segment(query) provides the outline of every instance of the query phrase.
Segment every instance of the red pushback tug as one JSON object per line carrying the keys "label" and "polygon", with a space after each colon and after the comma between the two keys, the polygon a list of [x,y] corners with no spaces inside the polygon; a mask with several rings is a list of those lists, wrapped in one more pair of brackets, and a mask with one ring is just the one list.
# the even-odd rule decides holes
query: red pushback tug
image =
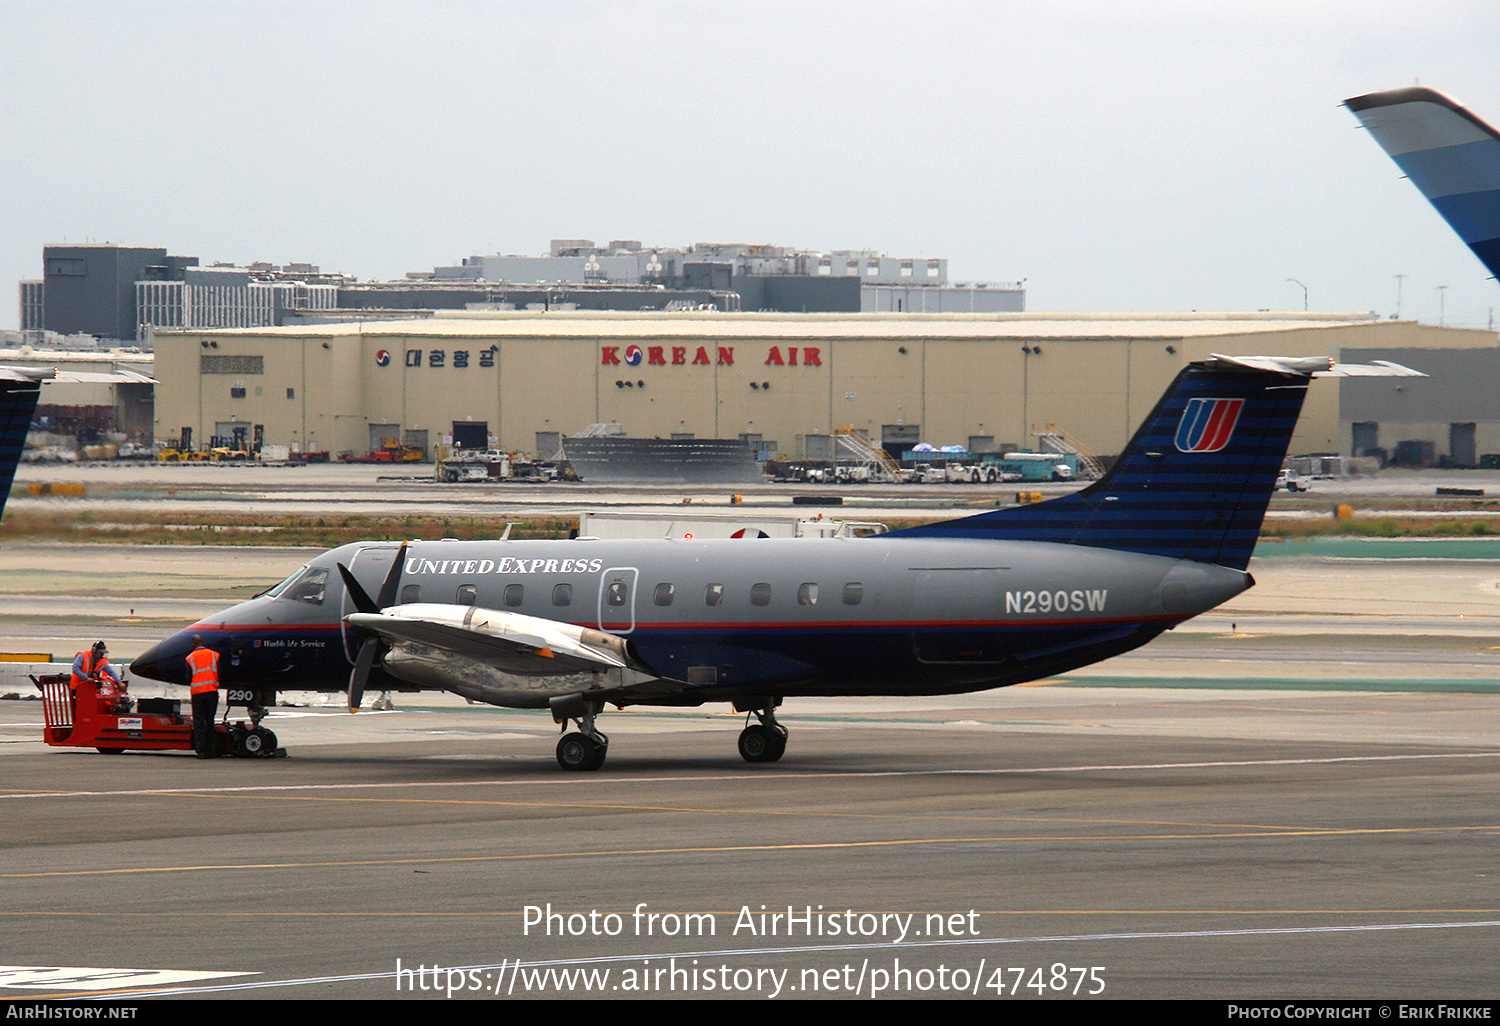
{"label": "red pushback tug", "polygon": [[[128,696],[126,686],[89,678],[76,689],[71,687],[71,674],[51,674],[30,678],[42,693],[45,723],[44,739],[48,745],[66,747],[94,747],[102,754],[120,754],[128,750],[193,750],[193,717],[181,715],[181,699],[141,699],[138,705]],[[245,757],[273,757],[286,754],[278,748],[275,733],[258,725],[264,710],[251,708],[252,723],[228,723],[226,719],[214,725],[215,754]]]}

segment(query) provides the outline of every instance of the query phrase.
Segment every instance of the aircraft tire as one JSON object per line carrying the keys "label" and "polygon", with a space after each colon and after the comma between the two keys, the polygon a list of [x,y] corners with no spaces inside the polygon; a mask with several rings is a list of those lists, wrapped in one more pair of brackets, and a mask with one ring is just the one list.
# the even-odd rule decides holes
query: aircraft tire
{"label": "aircraft tire", "polygon": [[558,743],[556,751],[557,760],[561,768],[572,771],[593,771],[602,767],[607,753],[607,745],[603,745],[581,733],[576,731],[563,736]]}
{"label": "aircraft tire", "polygon": [[245,754],[265,758],[273,757],[277,751],[277,740],[275,734],[267,728],[258,727],[249,732],[244,741]]}
{"label": "aircraft tire", "polygon": [[760,724],[752,724],[744,729],[739,736],[738,745],[741,756],[746,762],[761,763],[775,762],[780,759],[784,753],[787,741],[786,733],[780,733]]}

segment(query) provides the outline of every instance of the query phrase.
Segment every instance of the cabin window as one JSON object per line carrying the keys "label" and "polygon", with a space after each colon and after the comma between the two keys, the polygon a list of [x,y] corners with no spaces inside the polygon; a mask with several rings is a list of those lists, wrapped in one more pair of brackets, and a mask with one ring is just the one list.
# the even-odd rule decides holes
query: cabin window
{"label": "cabin window", "polygon": [[844,587],[842,595],[843,603],[847,605],[857,605],[861,604],[863,596],[863,584],[858,582],[847,583]]}
{"label": "cabin window", "polygon": [[804,583],[799,586],[798,593],[798,604],[805,606],[811,606],[816,605],[818,598],[818,585],[815,583]]}
{"label": "cabin window", "polygon": [[705,604],[712,607],[722,605],[724,596],[724,585],[721,583],[714,583],[707,585],[705,591]]}
{"label": "cabin window", "polygon": [[552,595],[552,605],[561,607],[570,606],[572,598],[572,585],[563,583],[555,585]]}
{"label": "cabin window", "polygon": [[504,604],[508,607],[518,607],[523,603],[524,589],[523,585],[517,583],[507,584],[504,590],[503,597]]}
{"label": "cabin window", "polygon": [[655,605],[660,606],[669,606],[673,604],[675,589],[673,584],[664,582],[656,585],[653,594],[653,600]]}
{"label": "cabin window", "polygon": [[455,597],[456,603],[462,605],[474,605],[477,600],[477,587],[470,584],[458,586]]}
{"label": "cabin window", "polygon": [[612,607],[619,607],[625,604],[628,591],[626,584],[620,580],[609,583],[606,589],[606,603]]}
{"label": "cabin window", "polygon": [[315,605],[323,604],[328,571],[326,568],[308,568],[286,589],[282,597],[293,600]]}
{"label": "cabin window", "polygon": [[404,586],[401,591],[401,603],[413,603],[420,602],[420,585],[416,584],[410,584]]}
{"label": "cabin window", "polygon": [[751,589],[751,599],[752,605],[759,606],[765,606],[769,605],[771,597],[771,585],[768,583],[755,583]]}

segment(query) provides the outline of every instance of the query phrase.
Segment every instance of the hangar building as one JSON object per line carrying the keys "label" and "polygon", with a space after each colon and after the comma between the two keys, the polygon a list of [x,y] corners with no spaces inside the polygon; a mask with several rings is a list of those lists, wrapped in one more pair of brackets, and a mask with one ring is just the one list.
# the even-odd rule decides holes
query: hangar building
{"label": "hangar building", "polygon": [[[1300,313],[1052,314],[814,314],[569,312],[474,312],[436,319],[156,333],[156,438],[167,441],[189,426],[195,438],[224,437],[263,424],[265,442],[305,451],[367,451],[389,435],[420,444],[476,439],[513,450],[539,451],[549,440],[607,421],[638,437],[746,438],[793,457],[806,456],[810,441],[850,427],[893,449],[921,441],[981,448],[1032,447],[1034,429],[1055,424],[1098,454],[1117,453],[1184,363],[1213,355],[1314,355],[1376,350],[1422,370],[1422,350],[1496,350],[1496,333],[1372,319],[1368,315]],[[1353,437],[1336,382],[1314,387],[1293,444],[1293,453],[1350,453]],[[1500,414],[1494,440],[1476,443],[1500,452]]]}

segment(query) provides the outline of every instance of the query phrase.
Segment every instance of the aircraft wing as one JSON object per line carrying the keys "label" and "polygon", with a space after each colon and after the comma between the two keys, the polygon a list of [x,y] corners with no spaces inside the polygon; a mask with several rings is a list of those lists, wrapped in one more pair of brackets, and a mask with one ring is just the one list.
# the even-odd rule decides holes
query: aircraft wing
{"label": "aircraft wing", "polygon": [[473,700],[511,707],[547,707],[552,696],[570,690],[594,700],[623,704],[647,701],[699,704],[694,684],[662,677],[634,656],[625,639],[602,631],[513,612],[439,604],[413,603],[371,612],[354,612],[345,619],[352,630],[373,639],[381,650],[385,669],[399,678],[426,687],[441,688]]}
{"label": "aircraft wing", "polygon": [[549,676],[565,673],[616,670],[631,666],[623,641],[607,633],[517,613],[440,604],[418,603],[392,607],[377,613],[351,613],[346,620],[357,633],[378,636],[391,646],[419,645],[490,665],[505,672],[525,676]]}

